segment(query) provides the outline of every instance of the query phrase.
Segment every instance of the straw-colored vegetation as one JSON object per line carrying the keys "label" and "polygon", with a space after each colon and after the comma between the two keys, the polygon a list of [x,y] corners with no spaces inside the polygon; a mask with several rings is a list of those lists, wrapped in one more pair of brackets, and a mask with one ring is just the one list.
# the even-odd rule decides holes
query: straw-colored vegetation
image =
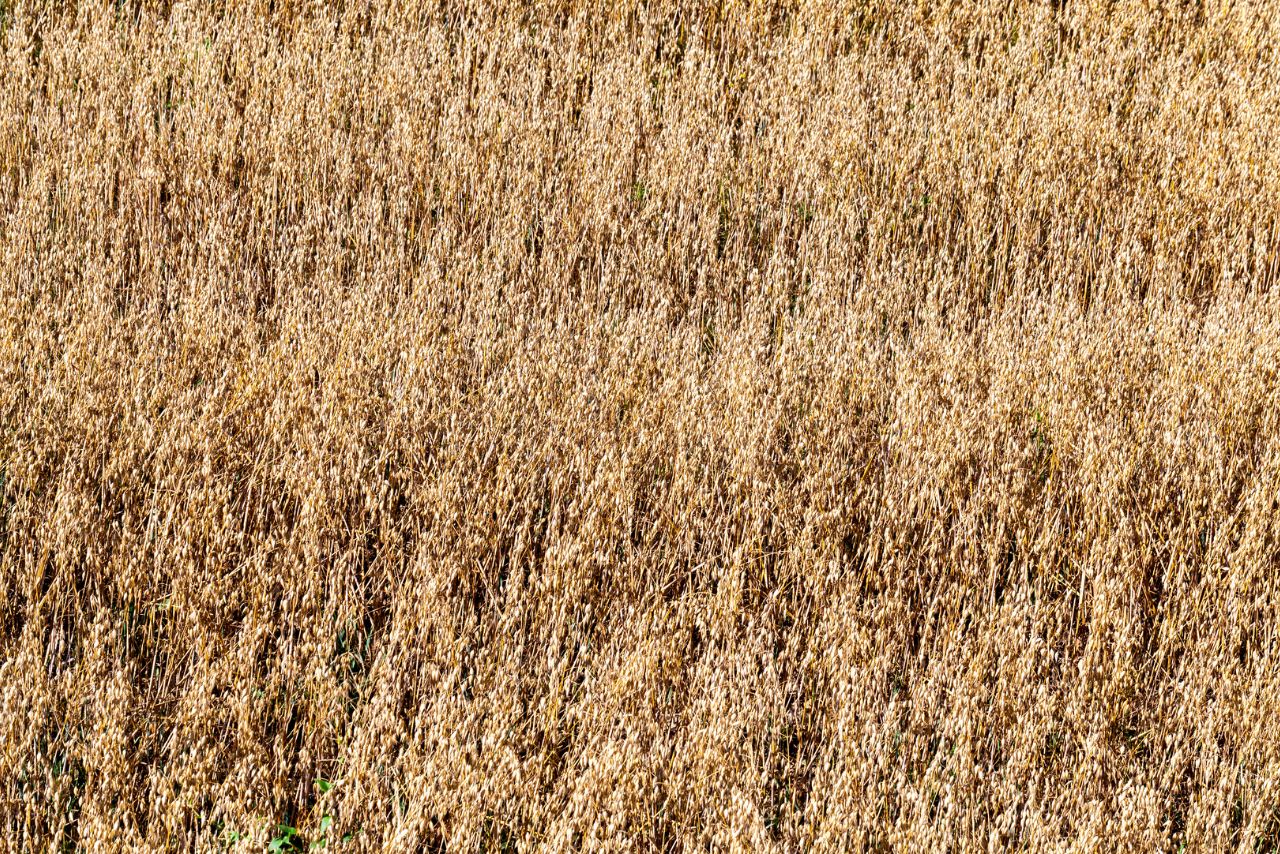
{"label": "straw-colored vegetation", "polygon": [[0,25],[0,843],[4,850],[864,850],[1269,850],[1280,842],[1280,13],[1274,2],[701,0],[493,2],[1,2]]}

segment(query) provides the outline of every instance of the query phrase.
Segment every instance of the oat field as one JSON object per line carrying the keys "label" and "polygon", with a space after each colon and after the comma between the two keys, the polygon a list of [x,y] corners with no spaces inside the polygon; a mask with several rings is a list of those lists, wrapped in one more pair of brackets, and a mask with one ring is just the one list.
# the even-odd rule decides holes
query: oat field
{"label": "oat field", "polygon": [[334,0],[0,0],[0,851],[1271,851],[1280,840],[1280,3],[1221,0]]}

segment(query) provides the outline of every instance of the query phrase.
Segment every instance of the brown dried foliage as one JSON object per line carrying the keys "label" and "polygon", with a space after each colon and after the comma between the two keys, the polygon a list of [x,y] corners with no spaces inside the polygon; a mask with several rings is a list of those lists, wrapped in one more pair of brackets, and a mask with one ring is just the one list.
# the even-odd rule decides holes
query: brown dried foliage
{"label": "brown dried foliage", "polygon": [[1275,3],[724,0],[384,3],[3,1],[0,5],[0,830],[6,850],[259,850],[291,823],[295,842],[340,850],[1260,849],[1280,841],[1280,382],[1280,70]]}

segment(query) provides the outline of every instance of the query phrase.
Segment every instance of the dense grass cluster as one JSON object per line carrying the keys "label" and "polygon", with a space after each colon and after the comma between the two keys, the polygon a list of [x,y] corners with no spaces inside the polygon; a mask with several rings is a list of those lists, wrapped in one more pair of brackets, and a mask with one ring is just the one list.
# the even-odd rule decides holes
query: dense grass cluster
{"label": "dense grass cluster", "polygon": [[642,850],[1271,850],[1280,840],[1280,6],[1223,0],[706,0],[483,2],[80,2],[0,1],[0,845],[5,850]]}

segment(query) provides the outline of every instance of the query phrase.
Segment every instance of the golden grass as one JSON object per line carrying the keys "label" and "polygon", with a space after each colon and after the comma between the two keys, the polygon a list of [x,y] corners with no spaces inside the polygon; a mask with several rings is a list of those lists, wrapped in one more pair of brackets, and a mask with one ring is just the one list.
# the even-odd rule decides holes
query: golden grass
{"label": "golden grass", "polygon": [[710,0],[482,2],[40,2],[0,1],[0,840],[3,850],[249,850],[324,842],[327,850],[1269,850],[1280,841],[1280,14],[1272,2]]}

